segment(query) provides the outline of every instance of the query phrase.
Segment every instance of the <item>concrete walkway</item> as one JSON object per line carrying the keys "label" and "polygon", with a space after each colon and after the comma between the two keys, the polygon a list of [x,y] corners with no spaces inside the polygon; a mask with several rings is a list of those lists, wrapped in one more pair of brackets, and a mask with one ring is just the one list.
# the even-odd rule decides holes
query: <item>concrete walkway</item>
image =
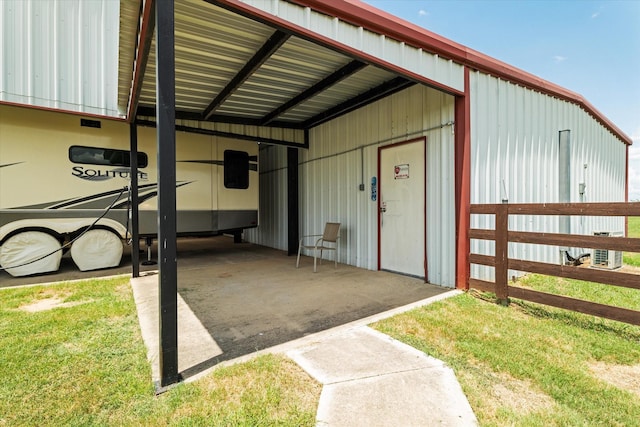
{"label": "concrete walkway", "polygon": [[[317,414],[317,426],[477,426],[474,414],[452,370],[442,362],[365,326],[384,318],[458,294],[458,291],[450,291],[320,332],[312,333],[301,338],[267,348],[190,373],[190,367],[200,365],[221,352],[213,337],[182,297],[178,295],[178,370],[186,374],[186,381],[196,380],[217,367],[241,362],[266,353],[281,353],[291,358],[323,386]],[[157,275],[131,280],[143,337],[147,348],[154,382],[159,380],[158,357],[158,314]]]}
{"label": "concrete walkway", "polygon": [[475,416],[452,370],[442,362],[366,326],[359,326],[341,332],[311,344],[290,351],[286,354],[294,360],[323,386],[316,418],[318,426],[471,426],[478,425]]}

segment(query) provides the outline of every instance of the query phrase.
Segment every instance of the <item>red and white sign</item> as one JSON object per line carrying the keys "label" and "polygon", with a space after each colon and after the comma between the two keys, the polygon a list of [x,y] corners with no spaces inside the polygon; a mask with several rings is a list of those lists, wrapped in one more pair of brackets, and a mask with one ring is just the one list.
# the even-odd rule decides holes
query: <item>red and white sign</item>
{"label": "red and white sign", "polygon": [[395,165],[394,170],[394,179],[408,179],[409,177],[409,164],[402,164],[400,165]]}

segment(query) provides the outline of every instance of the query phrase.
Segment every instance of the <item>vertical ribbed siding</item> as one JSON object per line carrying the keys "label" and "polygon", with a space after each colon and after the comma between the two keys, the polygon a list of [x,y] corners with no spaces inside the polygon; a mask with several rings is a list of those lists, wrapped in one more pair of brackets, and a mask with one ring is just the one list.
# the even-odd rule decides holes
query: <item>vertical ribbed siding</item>
{"label": "vertical ribbed siding", "polygon": [[[454,287],[455,273],[454,137],[451,125],[454,119],[454,97],[423,86],[415,86],[310,130],[310,149],[300,151],[300,178],[299,191],[301,235],[320,233],[327,221],[342,223],[339,262],[369,269],[377,269],[378,216],[377,203],[371,200],[371,178],[377,175],[378,147],[422,136],[427,136],[427,234],[429,282]],[[261,151],[260,228],[246,233],[249,240],[286,250],[286,149],[270,147]],[[361,183],[365,185],[365,191],[358,190]]]}
{"label": "vertical ribbed siding", "polygon": [[[472,180],[471,203],[500,203],[504,197],[511,203],[550,203],[559,201],[559,131],[571,130],[571,175],[570,189],[572,202],[592,202],[625,201],[625,145],[578,106],[534,91],[479,72],[473,72],[471,76],[471,116]],[[577,234],[591,234],[596,230],[623,231],[623,220],[613,218],[571,217],[571,232]],[[557,216],[511,216],[510,230],[558,232],[559,220]],[[510,256],[525,259],[557,263],[559,259],[558,248],[539,245],[512,245],[510,247]],[[472,228],[494,228],[492,216],[473,215],[471,224]],[[493,255],[493,243],[474,240],[471,247],[472,252]],[[471,277],[484,278],[494,277],[492,269],[473,265]],[[585,197],[581,199],[578,188],[581,181],[586,184]]]}
{"label": "vertical ribbed siding", "polygon": [[3,37],[0,41],[0,60],[2,64],[0,82],[0,100],[10,102],[111,116],[117,116],[117,86],[119,1],[87,0],[46,1],[34,0],[0,0],[0,21]]}
{"label": "vertical ribbed siding", "polygon": [[264,145],[259,152],[259,174],[260,178],[259,197],[259,228],[246,230],[244,234],[245,239],[254,243],[282,250],[287,250],[288,243],[287,192],[287,148],[280,146],[272,146]]}

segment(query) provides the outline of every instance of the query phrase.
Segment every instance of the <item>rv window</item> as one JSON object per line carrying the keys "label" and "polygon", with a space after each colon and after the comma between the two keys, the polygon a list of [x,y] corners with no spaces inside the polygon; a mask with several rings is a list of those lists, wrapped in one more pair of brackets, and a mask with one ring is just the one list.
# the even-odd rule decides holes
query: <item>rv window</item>
{"label": "rv window", "polygon": [[249,156],[247,152],[228,150],[224,150],[224,184],[225,188],[246,189],[249,187]]}
{"label": "rv window", "polygon": [[[74,163],[130,167],[130,151],[95,147],[77,146],[71,146],[69,149],[69,159]],[[148,158],[146,153],[138,152],[138,168],[145,168],[148,164]]]}

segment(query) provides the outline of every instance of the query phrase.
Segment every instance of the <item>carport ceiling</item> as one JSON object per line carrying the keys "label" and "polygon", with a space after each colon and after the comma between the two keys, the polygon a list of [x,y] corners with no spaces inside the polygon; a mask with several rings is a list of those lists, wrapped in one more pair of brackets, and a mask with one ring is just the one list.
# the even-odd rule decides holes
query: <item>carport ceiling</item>
{"label": "carport ceiling", "polygon": [[[191,0],[175,0],[176,119],[182,119],[302,129],[307,129],[410,86],[414,82],[377,66],[371,65],[287,31],[225,9],[217,5],[215,1]],[[153,6],[149,0],[122,0],[120,23],[119,108],[131,119],[133,112],[138,116],[155,116],[156,88],[156,65]]]}

